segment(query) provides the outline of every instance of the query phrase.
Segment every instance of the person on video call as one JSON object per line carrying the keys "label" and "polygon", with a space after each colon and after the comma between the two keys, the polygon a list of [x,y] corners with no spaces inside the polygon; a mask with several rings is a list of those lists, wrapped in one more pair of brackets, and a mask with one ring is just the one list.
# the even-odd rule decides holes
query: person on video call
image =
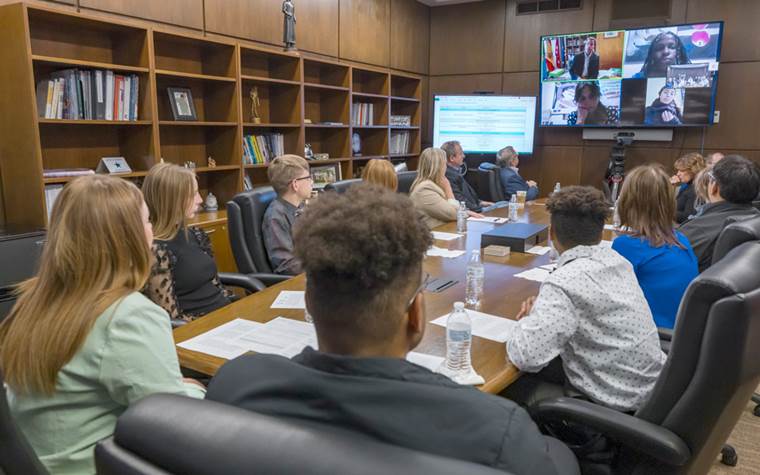
{"label": "person on video call", "polygon": [[646,107],[644,123],[650,125],[681,125],[683,121],[682,113],[675,102],[676,90],[671,85],[667,84],[660,89],[657,98],[653,101],[651,105]]}
{"label": "person on video call", "polygon": [[601,92],[598,83],[595,81],[578,83],[575,92],[574,100],[577,105],[577,111],[571,112],[568,116],[568,125],[607,125],[616,123],[616,108],[608,108],[600,102]]}
{"label": "person on video call", "polygon": [[672,32],[667,31],[661,33],[656,36],[650,45],[646,58],[641,70],[631,77],[635,78],[667,77],[668,66],[690,63],[686,50],[681,40],[678,35]]}
{"label": "person on video call", "polygon": [[596,52],[596,37],[587,37],[584,42],[584,51],[574,56],[570,65],[570,75],[573,80],[582,79],[597,79],[599,72],[599,56]]}

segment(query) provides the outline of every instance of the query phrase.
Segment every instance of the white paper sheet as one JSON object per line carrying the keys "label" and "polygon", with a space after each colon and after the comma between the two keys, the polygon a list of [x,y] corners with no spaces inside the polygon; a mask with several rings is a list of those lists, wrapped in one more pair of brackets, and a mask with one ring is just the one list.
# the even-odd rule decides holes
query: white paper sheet
{"label": "white paper sheet", "polygon": [[605,230],[609,230],[614,231],[618,229],[611,224],[605,224],[604,227]]}
{"label": "white paper sheet", "polygon": [[250,333],[255,331],[264,324],[242,319],[236,319],[186,341],[177,344],[179,347],[227,359],[231,359],[250,351],[248,347],[241,338]]}
{"label": "white paper sheet", "polygon": [[406,360],[410,362],[426,368],[434,372],[436,372],[445,360],[445,358],[437,356],[416,352],[409,352],[406,356]]}
{"label": "white paper sheet", "polygon": [[449,233],[436,231],[432,231],[432,235],[435,240],[448,241],[454,240],[459,238],[462,236],[459,234]]}
{"label": "white paper sheet", "polygon": [[550,274],[549,270],[538,267],[531,269],[515,274],[515,277],[538,282],[544,282]]}
{"label": "white paper sheet", "polygon": [[606,240],[602,240],[600,243],[601,246],[610,247],[611,249],[612,245],[612,241]]}
{"label": "white paper sheet", "polygon": [[427,252],[427,256],[435,257],[454,258],[460,257],[467,252],[463,250],[449,250],[433,246]]}
{"label": "white paper sheet", "polygon": [[[517,324],[517,321],[488,314],[468,309],[466,310],[472,321],[472,334],[479,337],[499,342],[506,342]],[[446,323],[449,315],[446,314],[429,322],[446,328]]]}
{"label": "white paper sheet", "polygon": [[547,246],[533,246],[533,247],[524,252],[536,255],[544,255],[550,252],[551,251],[551,247]]}
{"label": "white paper sheet", "polygon": [[274,309],[305,309],[305,291],[281,291],[270,307]]}
{"label": "white paper sheet", "polygon": [[507,223],[508,219],[507,218],[495,217],[488,217],[480,218],[470,217],[469,216],[468,221],[475,222],[482,222],[492,224],[500,224]]}

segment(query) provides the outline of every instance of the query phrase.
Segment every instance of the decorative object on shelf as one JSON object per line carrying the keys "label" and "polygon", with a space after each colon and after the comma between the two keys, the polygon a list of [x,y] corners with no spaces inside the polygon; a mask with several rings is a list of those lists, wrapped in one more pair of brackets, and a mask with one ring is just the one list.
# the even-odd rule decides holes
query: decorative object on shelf
{"label": "decorative object on shelf", "polygon": [[195,162],[191,161],[187,161],[183,163],[185,168],[195,169],[196,167],[196,166]]}
{"label": "decorative object on shelf", "polygon": [[358,157],[362,155],[361,150],[361,137],[357,132],[353,132],[351,141],[352,147],[352,154],[354,157]]}
{"label": "decorative object on shelf", "polygon": [[295,7],[292,0],[285,0],[282,5],[282,11],[284,15],[283,32],[283,41],[285,45],[285,51],[293,51],[297,49],[295,45],[295,23],[296,25]]}
{"label": "decorative object on shelf", "polygon": [[251,121],[254,123],[259,124],[261,123],[260,112],[260,100],[258,94],[258,89],[255,85],[251,90],[249,94],[251,99]]}
{"label": "decorative object on shelf", "polygon": [[165,163],[164,160],[164,159],[162,156],[160,159],[160,163]]}
{"label": "decorative object on shelf", "polygon": [[96,168],[96,173],[109,174],[116,174],[131,173],[132,171],[130,167],[127,163],[124,157],[102,157]]}
{"label": "decorative object on shelf", "polygon": [[215,160],[210,156],[207,159],[207,166],[210,168],[215,168],[217,165]]}
{"label": "decorative object on shelf", "polygon": [[313,160],[314,156],[312,148],[310,144],[306,142],[304,150],[304,158],[308,160]]}
{"label": "decorative object on shelf", "polygon": [[217,211],[218,209],[218,201],[214,194],[211,192],[209,192],[206,198],[204,203],[204,207],[206,211]]}
{"label": "decorative object on shelf", "polygon": [[329,158],[329,153],[318,153],[314,154],[314,160],[328,160]]}
{"label": "decorative object on shelf", "polygon": [[307,118],[304,119],[304,124],[312,124],[312,120]]}
{"label": "decorative object on shelf", "polygon": [[407,115],[390,115],[390,126],[407,127],[411,127],[411,116]]}
{"label": "decorative object on shelf", "polygon": [[178,121],[196,121],[197,119],[196,111],[192,96],[192,91],[188,88],[181,88],[169,87],[167,89],[174,119]]}
{"label": "decorative object on shelf", "polygon": [[333,163],[333,164],[315,167],[311,167],[310,171],[312,176],[314,188],[322,188],[328,184],[333,183],[342,179],[341,172],[340,163]]}

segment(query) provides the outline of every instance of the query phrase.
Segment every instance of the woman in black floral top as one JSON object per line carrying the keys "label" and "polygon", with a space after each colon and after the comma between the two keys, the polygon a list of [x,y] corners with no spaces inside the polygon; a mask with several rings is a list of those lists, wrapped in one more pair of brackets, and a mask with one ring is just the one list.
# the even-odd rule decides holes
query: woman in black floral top
{"label": "woman in black floral top", "polygon": [[155,259],[151,275],[143,291],[145,295],[168,312],[172,320],[192,320],[230,303],[229,294],[220,283],[208,236],[202,230],[186,226],[186,220],[193,217],[202,200],[198,192],[197,180],[192,170],[175,165],[162,163],[153,167],[145,179],[142,189],[149,210],[154,232],[154,242],[152,248]]}

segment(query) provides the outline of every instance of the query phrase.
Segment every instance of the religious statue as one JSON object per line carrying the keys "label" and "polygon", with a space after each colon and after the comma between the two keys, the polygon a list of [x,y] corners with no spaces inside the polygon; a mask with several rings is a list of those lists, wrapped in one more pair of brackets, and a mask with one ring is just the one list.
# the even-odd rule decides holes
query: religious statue
{"label": "religious statue", "polygon": [[258,94],[258,89],[254,86],[250,92],[250,97],[252,102],[251,107],[251,118],[252,122],[257,124],[261,123],[260,112],[260,100]]}
{"label": "religious statue", "polygon": [[295,8],[292,0],[285,0],[282,5],[282,10],[284,17],[283,41],[285,44],[285,51],[291,51],[296,50],[295,41],[295,25],[296,23]]}

